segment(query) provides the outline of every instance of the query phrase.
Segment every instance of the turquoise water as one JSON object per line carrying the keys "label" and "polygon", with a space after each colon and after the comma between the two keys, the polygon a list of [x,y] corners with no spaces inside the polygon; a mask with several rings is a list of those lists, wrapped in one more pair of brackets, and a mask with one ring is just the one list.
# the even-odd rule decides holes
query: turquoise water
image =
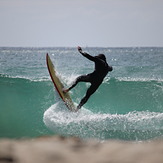
{"label": "turquoise water", "polygon": [[[72,113],[68,111],[64,104],[60,101],[49,76],[46,64],[46,53],[48,52],[58,72],[60,77],[64,81],[65,87],[70,86],[78,75],[89,73],[93,71],[94,64],[80,55],[75,48],[1,48],[0,49],[0,137],[18,138],[27,137],[33,137],[45,135],[58,134],[68,136],[78,136],[84,138],[115,139],[132,140],[145,140],[162,137],[163,133],[163,56],[163,48],[156,48],[152,47],[144,48],[85,48],[82,49],[93,55],[103,53],[106,55],[108,63],[113,66],[113,71],[108,74],[101,86],[78,113]],[[70,93],[72,98],[76,105],[79,103],[89,85],[88,83],[79,83]]]}

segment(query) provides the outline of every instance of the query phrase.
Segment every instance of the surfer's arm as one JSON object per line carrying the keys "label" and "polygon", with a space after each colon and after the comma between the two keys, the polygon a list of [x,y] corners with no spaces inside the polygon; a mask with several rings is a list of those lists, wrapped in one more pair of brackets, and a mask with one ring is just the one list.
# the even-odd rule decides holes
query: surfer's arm
{"label": "surfer's arm", "polygon": [[96,58],[92,56],[87,53],[82,51],[81,47],[78,47],[78,50],[80,54],[81,54],[88,59],[92,61],[95,61],[96,59]]}

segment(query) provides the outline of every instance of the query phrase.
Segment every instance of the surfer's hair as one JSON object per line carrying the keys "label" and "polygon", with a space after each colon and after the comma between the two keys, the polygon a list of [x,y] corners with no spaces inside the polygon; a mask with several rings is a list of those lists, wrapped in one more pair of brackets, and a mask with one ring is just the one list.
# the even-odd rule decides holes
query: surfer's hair
{"label": "surfer's hair", "polygon": [[106,61],[106,58],[104,54],[100,54],[96,56],[96,57],[101,59],[105,61]]}

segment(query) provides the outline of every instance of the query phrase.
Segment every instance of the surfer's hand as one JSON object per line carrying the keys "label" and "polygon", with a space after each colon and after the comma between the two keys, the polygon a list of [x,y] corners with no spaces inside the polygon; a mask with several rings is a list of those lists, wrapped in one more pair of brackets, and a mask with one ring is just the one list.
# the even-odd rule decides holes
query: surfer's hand
{"label": "surfer's hand", "polygon": [[78,47],[78,51],[81,53],[82,53],[82,49],[79,45]]}

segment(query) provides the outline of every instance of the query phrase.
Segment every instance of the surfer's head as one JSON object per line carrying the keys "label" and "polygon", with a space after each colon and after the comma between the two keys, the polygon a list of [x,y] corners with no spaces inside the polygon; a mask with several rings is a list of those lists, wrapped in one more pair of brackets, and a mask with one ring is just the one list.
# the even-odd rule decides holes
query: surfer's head
{"label": "surfer's head", "polygon": [[106,61],[106,58],[104,54],[100,54],[96,56],[96,57],[101,59],[105,61]]}

